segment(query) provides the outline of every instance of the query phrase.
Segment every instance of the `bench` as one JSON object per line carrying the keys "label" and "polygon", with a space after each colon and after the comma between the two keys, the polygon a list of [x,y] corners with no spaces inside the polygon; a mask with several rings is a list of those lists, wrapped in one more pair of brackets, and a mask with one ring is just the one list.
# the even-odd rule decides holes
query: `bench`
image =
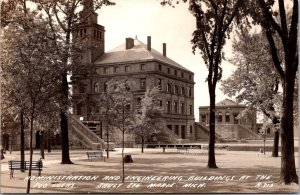
{"label": "bench", "polygon": [[89,158],[92,162],[92,158],[103,158],[103,161],[105,161],[106,156],[104,155],[102,151],[97,151],[93,152],[87,152],[88,160]]}
{"label": "bench", "polygon": [[[13,176],[14,170],[29,170],[29,168],[30,162],[28,161],[8,161],[9,165],[10,173],[10,179],[14,177]],[[42,168],[43,168],[43,164],[41,160],[37,161],[32,161],[32,163],[31,170],[38,171],[38,176],[42,175],[41,174]]]}

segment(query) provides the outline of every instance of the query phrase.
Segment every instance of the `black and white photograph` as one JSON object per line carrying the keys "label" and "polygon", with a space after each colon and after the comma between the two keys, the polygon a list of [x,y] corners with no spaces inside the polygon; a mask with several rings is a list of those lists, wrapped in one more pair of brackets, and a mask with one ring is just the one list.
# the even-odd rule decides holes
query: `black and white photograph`
{"label": "black and white photograph", "polygon": [[299,10],[298,0],[1,0],[0,74],[1,167],[0,192],[4,194],[26,193],[113,194],[192,194],[259,194],[270,193],[274,194],[299,193],[299,146],[298,136],[299,118],[298,114]]}

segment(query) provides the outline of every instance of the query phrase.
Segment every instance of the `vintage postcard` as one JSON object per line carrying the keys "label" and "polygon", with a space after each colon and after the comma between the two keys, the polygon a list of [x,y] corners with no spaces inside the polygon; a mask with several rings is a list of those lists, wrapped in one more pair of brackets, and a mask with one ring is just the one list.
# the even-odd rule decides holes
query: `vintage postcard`
{"label": "vintage postcard", "polygon": [[298,182],[299,161],[298,138],[298,1],[191,0],[50,0],[46,1],[26,0],[2,0],[1,8],[1,193],[100,193],[193,193],[198,194],[221,193],[297,193],[299,189]]}

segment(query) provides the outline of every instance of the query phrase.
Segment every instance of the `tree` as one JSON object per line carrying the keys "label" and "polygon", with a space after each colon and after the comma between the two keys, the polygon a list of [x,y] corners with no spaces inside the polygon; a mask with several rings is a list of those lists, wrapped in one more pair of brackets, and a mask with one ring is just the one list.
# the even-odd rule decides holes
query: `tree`
{"label": "tree", "polygon": [[[62,61],[65,65],[69,65],[67,69],[61,74],[61,82],[60,113],[61,120],[60,124],[61,126],[62,148],[62,164],[71,164],[72,162],[69,156],[69,146],[68,129],[67,114],[70,106],[69,101],[69,89],[67,77],[69,71],[74,70],[73,68],[76,67],[76,62],[78,58],[82,55],[82,50],[77,51],[81,47],[71,40],[71,35],[74,28],[81,23],[85,22],[88,18],[88,16],[81,21],[79,21],[79,11],[80,3],[87,5],[91,5],[89,9],[96,10],[100,9],[104,5],[113,5],[115,4],[108,0],[58,0],[48,1],[34,0],[37,4],[39,9],[44,11],[48,19],[48,24],[53,28],[51,28],[54,33],[53,39],[57,41],[56,39],[57,35],[61,34],[64,38],[63,42],[66,47],[64,50],[66,52],[60,52],[63,56]],[[54,24],[59,24],[59,29],[54,28]],[[60,49],[56,47],[58,50]]]}
{"label": "tree", "polygon": [[149,138],[154,135],[159,133],[163,128],[165,126],[162,119],[162,109],[159,105],[158,94],[159,96],[159,87],[154,87],[152,88],[147,88],[146,93],[145,91],[145,96],[142,98],[140,107],[136,112],[135,116],[134,117],[135,124],[133,126],[134,130],[134,134],[138,137],[141,138],[142,147],[141,151],[143,154],[144,150],[144,143],[145,139]]}
{"label": "tree", "polygon": [[122,175],[123,173],[122,181],[124,184],[125,176],[124,154],[125,142],[125,132],[132,128],[133,122],[133,108],[131,107],[132,103],[132,99],[133,93],[129,90],[134,87],[135,83],[132,82],[127,80],[121,79],[123,80],[112,81],[108,82],[107,85],[108,91],[111,91],[112,97],[114,104],[113,110],[115,117],[113,120],[114,127],[118,129],[122,132]]}
{"label": "tree", "polygon": [[99,104],[100,108],[101,121],[106,125],[106,133],[107,149],[106,147],[107,153],[107,158],[109,158],[109,135],[112,130],[113,125],[113,121],[112,119],[116,117],[116,114],[114,110],[115,100],[114,102],[113,95],[114,89],[112,86],[114,82],[113,80],[112,80],[107,83],[106,84],[106,90],[100,96]]}
{"label": "tree", "polygon": [[[271,53],[274,67],[279,74],[283,89],[282,115],[280,123],[281,145],[281,181],[286,184],[294,183],[298,183],[298,177],[296,173],[294,150],[294,122],[293,117],[294,99],[295,81],[298,68],[298,0],[293,0],[290,6],[285,5],[286,1],[283,0],[273,1],[258,0],[251,3],[256,4],[256,7],[261,8],[250,12],[253,20],[263,28],[269,45],[269,50]],[[283,52],[284,59],[281,62],[279,52]],[[278,36],[280,41],[276,44],[275,37]],[[290,20],[288,20],[287,13],[291,15]],[[275,21],[277,16],[279,16],[279,22]],[[275,3],[278,3],[278,9],[276,8]]]}
{"label": "tree", "polygon": [[[210,110],[209,133],[209,141],[208,164],[208,168],[217,168],[215,157],[215,100],[216,96],[215,91],[217,83],[222,78],[222,71],[221,64],[224,54],[222,51],[225,44],[232,30],[233,20],[236,18],[238,22],[243,14],[242,9],[244,1],[240,0],[189,0],[189,9],[196,19],[196,29],[193,33],[193,37],[191,41],[193,45],[193,53],[198,48],[208,69],[208,75],[207,79],[210,99]],[[172,4],[172,0],[163,0],[161,4]],[[185,2],[188,0],[182,0]]]}
{"label": "tree", "polygon": [[281,109],[279,105],[282,103],[282,94],[278,92],[280,81],[279,75],[273,67],[272,62],[272,57],[268,49],[268,44],[265,37],[263,36],[262,32],[251,34],[247,31],[242,31],[242,33],[238,35],[236,40],[233,43],[233,51],[234,55],[230,60],[231,63],[237,66],[237,68],[230,77],[221,83],[223,92],[231,97],[236,96],[237,101],[246,103],[248,111],[255,108],[261,111],[264,115],[270,119],[274,130],[274,145],[272,155],[274,157],[278,157],[278,151],[279,133],[278,129],[280,117]]}
{"label": "tree", "polygon": [[[27,9],[26,14],[15,13],[15,20],[8,25],[3,31],[2,38],[2,43],[1,62],[3,73],[3,78],[6,80],[7,88],[11,90],[6,92],[22,99],[24,103],[22,103],[23,107],[27,110],[28,117],[30,120],[30,155],[28,176],[31,177],[31,171],[33,152],[32,145],[33,129],[34,121],[37,115],[36,109],[40,102],[51,97],[52,91],[50,91],[58,80],[59,67],[61,67],[61,60],[54,49],[53,42],[48,38],[49,34],[49,27],[42,17],[35,12]],[[27,193],[30,193],[30,180],[28,180],[27,187]]]}

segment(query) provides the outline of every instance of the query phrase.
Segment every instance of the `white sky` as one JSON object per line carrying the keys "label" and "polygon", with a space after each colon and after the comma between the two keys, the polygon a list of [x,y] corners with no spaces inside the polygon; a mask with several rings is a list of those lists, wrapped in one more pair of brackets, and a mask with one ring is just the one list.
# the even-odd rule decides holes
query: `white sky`
{"label": "white sky", "polygon": [[[196,82],[194,91],[195,95],[195,99],[194,103],[195,107],[195,115],[196,121],[199,121],[199,106],[209,106],[209,96],[207,82],[205,82],[208,72],[207,68],[198,51],[194,56],[192,52],[192,46],[190,42],[192,38],[192,34],[195,29],[195,20],[191,13],[188,10],[188,4],[181,3],[174,8],[168,6],[162,7],[159,0],[114,0],[116,4],[115,6],[105,7],[97,11],[98,15],[98,23],[105,26],[105,46],[107,51],[125,43],[125,38],[130,37],[135,38],[136,35],[140,41],[147,43],[147,36],[151,36],[152,40],[152,48],[162,53],[162,43],[167,43],[167,56],[195,73],[194,80]],[[228,77],[232,73],[233,65],[223,61],[223,79]],[[217,86],[216,97],[216,102],[220,101],[226,98],[218,88]],[[229,46],[226,46],[224,52],[230,55],[231,50]]]}

